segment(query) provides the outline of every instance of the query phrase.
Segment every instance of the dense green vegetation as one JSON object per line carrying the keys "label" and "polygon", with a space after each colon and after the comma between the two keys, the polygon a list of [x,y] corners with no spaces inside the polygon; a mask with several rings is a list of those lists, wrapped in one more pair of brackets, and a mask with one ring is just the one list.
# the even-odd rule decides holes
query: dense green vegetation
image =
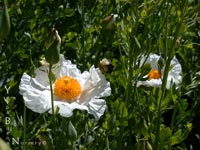
{"label": "dense green vegetation", "polygon": [[[7,3],[10,20],[10,30],[8,35],[0,39],[0,134],[2,139],[10,144],[11,149],[22,149],[27,150],[31,149],[52,150],[56,149],[107,150],[132,150],[167,150],[171,149],[182,150],[196,150],[200,148],[200,111],[199,107],[200,101],[199,93],[200,87],[200,0],[194,0],[74,0],[12,0]],[[52,115],[48,113],[36,113],[26,107],[24,103],[23,96],[19,94],[19,86],[21,78],[24,72],[33,77],[36,69],[41,66],[40,61],[46,54],[45,43],[46,38],[53,27],[57,30],[61,38],[60,53],[64,55],[66,59],[71,60],[82,71],[87,71],[93,64],[96,68],[103,58],[111,59],[112,65],[108,73],[104,73],[111,86],[111,95],[105,98],[108,107],[99,120],[94,120],[94,116],[85,111],[75,110],[72,117],[63,117],[58,114]],[[163,69],[162,84],[159,88],[142,86],[137,87],[137,82],[144,79],[150,68],[139,63],[142,58],[147,58],[151,54],[156,54],[162,57],[163,61],[159,65]],[[170,63],[175,55],[182,67],[182,81],[178,85],[172,84],[170,88],[166,88],[168,74],[171,68]],[[112,14],[117,14],[112,28],[107,27],[103,19]],[[5,21],[2,22],[0,17],[0,35],[4,31],[1,22],[5,25]],[[5,9],[1,3],[0,10]]]}

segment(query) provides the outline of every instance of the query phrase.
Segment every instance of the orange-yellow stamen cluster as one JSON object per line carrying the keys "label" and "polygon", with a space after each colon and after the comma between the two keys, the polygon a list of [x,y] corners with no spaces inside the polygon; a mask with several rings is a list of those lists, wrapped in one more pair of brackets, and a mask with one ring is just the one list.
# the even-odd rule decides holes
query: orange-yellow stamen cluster
{"label": "orange-yellow stamen cluster", "polygon": [[79,82],[75,79],[68,76],[65,76],[55,81],[54,90],[54,94],[59,98],[63,100],[65,100],[69,102],[72,102],[74,100],[80,95],[81,91],[81,86]]}
{"label": "orange-yellow stamen cluster", "polygon": [[148,74],[148,80],[155,79],[160,79],[161,78],[161,74],[160,71],[156,70],[151,70]]}

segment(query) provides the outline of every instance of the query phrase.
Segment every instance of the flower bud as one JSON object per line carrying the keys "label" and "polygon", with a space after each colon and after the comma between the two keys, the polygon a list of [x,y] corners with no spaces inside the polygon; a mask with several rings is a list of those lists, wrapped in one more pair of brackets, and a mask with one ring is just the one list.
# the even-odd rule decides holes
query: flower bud
{"label": "flower bud", "polygon": [[177,39],[176,42],[175,48],[178,48],[179,47],[181,43],[179,39]]}
{"label": "flower bud", "polygon": [[5,2],[0,3],[0,41],[7,37],[10,31],[10,19],[7,6],[6,0],[3,1]]}
{"label": "flower bud", "polygon": [[141,140],[139,143],[139,149],[150,150],[152,150],[152,148],[151,144],[147,141],[145,140]]}
{"label": "flower bud", "polygon": [[45,59],[45,57],[41,57],[39,61],[40,65],[43,66],[49,66],[49,64]]}
{"label": "flower bud", "polygon": [[100,21],[102,25],[103,28],[109,30],[114,30],[116,26],[115,27],[116,18],[119,16],[116,14],[110,14],[112,15],[108,16]]}
{"label": "flower bud", "polygon": [[99,62],[98,66],[102,73],[111,73],[113,69],[113,65],[112,65],[111,61],[105,58],[103,59]]}
{"label": "flower bud", "polygon": [[54,28],[53,27],[50,33],[45,42],[45,46],[46,50],[45,58],[48,63],[52,65],[58,63],[60,58],[60,53],[61,39],[59,35],[57,30]]}

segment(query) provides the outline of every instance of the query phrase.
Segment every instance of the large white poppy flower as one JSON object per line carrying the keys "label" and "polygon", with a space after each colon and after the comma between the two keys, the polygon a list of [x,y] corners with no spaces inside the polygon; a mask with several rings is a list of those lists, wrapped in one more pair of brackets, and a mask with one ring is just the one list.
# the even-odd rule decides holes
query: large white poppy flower
{"label": "large white poppy flower", "polygon": [[[145,81],[138,81],[137,83],[137,87],[141,86],[142,85],[150,87],[161,87],[162,83],[162,79],[164,74],[164,71],[165,65],[162,69],[161,67],[161,71],[157,71],[159,70],[158,66],[158,62],[161,57],[162,60],[161,56],[159,56],[155,54],[150,54],[148,58],[146,59],[146,57],[142,56],[142,58],[140,62],[140,64],[143,64],[145,60],[146,60],[145,64],[149,63],[151,67],[151,71],[144,77],[148,79]],[[181,72],[182,74],[182,69],[180,64],[175,56],[174,57],[171,61],[170,66],[170,72],[169,70],[167,81],[166,88],[169,89],[172,84],[178,85],[181,81],[182,79]]]}
{"label": "large white poppy flower", "polygon": [[[89,71],[81,72],[77,67],[68,60],[65,60],[63,55],[60,55],[60,62],[53,67],[53,72],[56,78],[55,82],[53,83],[54,99],[54,108],[59,107],[59,112],[58,112],[61,116],[68,117],[73,116],[73,109],[85,110],[90,114],[94,115],[95,119],[99,119],[103,114],[106,108],[106,102],[102,97],[110,96],[111,92],[110,83],[106,79],[99,69],[92,66]],[[49,66],[42,66],[35,70],[35,78],[31,77],[25,73],[23,74],[19,88],[20,90],[20,94],[23,95],[24,101],[26,106],[34,112],[43,113],[47,111],[51,113],[52,108],[51,104],[50,87],[49,83],[48,74]]]}

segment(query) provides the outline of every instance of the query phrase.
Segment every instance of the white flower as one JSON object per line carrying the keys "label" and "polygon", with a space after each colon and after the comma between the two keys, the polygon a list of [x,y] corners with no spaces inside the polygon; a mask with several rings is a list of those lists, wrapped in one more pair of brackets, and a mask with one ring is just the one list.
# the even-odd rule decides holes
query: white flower
{"label": "white flower", "polygon": [[[61,116],[68,117],[73,116],[73,109],[85,110],[90,114],[94,115],[95,119],[99,119],[103,114],[106,108],[106,102],[102,97],[110,96],[111,92],[110,83],[106,79],[99,69],[95,68],[92,66],[89,71],[81,72],[77,67],[68,60],[65,60],[63,55],[60,55],[60,61],[58,64],[54,65],[53,72],[56,78],[55,82],[53,83],[54,99],[54,108],[59,107],[59,112],[58,112]],[[24,101],[26,106],[34,112],[43,113],[47,111],[52,114],[51,109],[52,108],[51,104],[50,87],[49,83],[48,74],[49,66],[42,66],[35,70],[35,78],[31,77],[25,73],[23,74],[19,88],[20,90],[20,94],[23,95]]]}
{"label": "white flower", "polygon": [[[144,76],[149,78],[145,81],[138,81],[137,83],[137,87],[141,86],[142,85],[150,87],[161,87],[162,83],[162,79],[164,74],[165,65],[162,69],[161,67],[161,72],[157,71],[159,70],[158,66],[158,62],[161,57],[162,60],[161,56],[159,56],[155,54],[150,54],[148,58],[147,59],[143,56],[140,62],[140,64],[143,64],[145,60],[146,60],[145,64],[146,63],[150,64],[151,68],[151,70],[148,75]],[[171,61],[170,66],[170,70],[168,74],[166,88],[169,89],[172,84],[178,85],[182,80],[182,75],[181,77],[182,69],[180,63],[178,61],[175,56],[174,57]]]}

